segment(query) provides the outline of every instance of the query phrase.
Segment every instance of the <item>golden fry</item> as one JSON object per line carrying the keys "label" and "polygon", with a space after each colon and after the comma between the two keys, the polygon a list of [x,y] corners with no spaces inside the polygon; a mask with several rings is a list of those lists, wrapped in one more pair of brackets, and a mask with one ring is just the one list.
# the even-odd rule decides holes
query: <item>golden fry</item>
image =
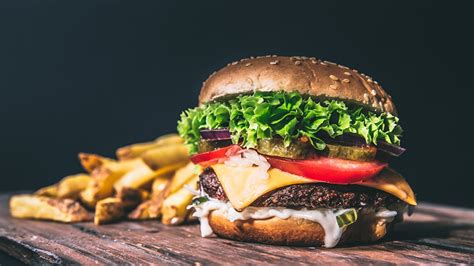
{"label": "golden fry", "polygon": [[156,147],[145,152],[140,156],[152,169],[157,169],[164,166],[184,162],[189,162],[189,157],[188,150],[184,144],[175,144],[171,145]]}
{"label": "golden fry", "polygon": [[196,176],[196,166],[192,163],[188,163],[186,166],[178,170],[177,170],[172,179],[170,186],[170,193],[173,193],[182,188],[182,187],[187,181]]}
{"label": "golden fry", "polygon": [[154,180],[152,187],[152,192],[151,199],[143,202],[135,209],[127,216],[131,219],[153,219],[161,217],[161,210],[163,202],[168,195],[169,187],[171,181],[165,176],[159,177]]}
{"label": "golden fry", "polygon": [[80,192],[86,188],[92,180],[92,179],[89,175],[85,174],[76,174],[78,175],[74,175],[68,176],[62,179],[57,185],[57,197],[60,198],[66,198],[77,199],[79,196]]}
{"label": "golden fry", "polygon": [[152,183],[155,178],[162,177],[166,177],[171,175],[175,171],[184,165],[184,163],[179,163],[165,166],[153,172],[146,164],[127,173],[113,186],[118,191],[121,187],[137,188],[135,189],[147,187]]}
{"label": "golden fry", "polygon": [[94,208],[95,204],[100,200],[112,196],[114,188],[114,184],[125,174],[130,171],[136,168],[144,167],[144,162],[140,159],[135,159],[127,161],[121,162],[112,161],[104,164],[94,170],[91,174],[93,178],[87,187],[80,194],[81,200],[84,204],[90,208]]}
{"label": "golden fry", "polygon": [[89,173],[93,172],[95,169],[107,163],[115,161],[112,159],[93,154],[83,153],[79,153],[78,157],[81,164],[85,170]]}
{"label": "golden fry", "polygon": [[123,203],[120,199],[116,198],[106,198],[97,202],[95,210],[94,223],[97,225],[113,222],[122,219],[125,215],[125,209]]}
{"label": "golden fry", "polygon": [[128,215],[128,218],[133,220],[137,220],[154,219],[159,218],[161,214],[161,210],[162,202],[158,202],[152,199],[153,200],[148,200],[143,202]]}
{"label": "golden fry", "polygon": [[[175,225],[180,224],[185,221],[185,220],[188,215],[189,211],[186,207],[191,204],[194,195],[186,188],[182,187],[177,191],[166,198],[163,203],[162,212],[162,223],[168,225]],[[185,183],[194,189],[198,189],[197,188],[198,175],[195,175]]]}
{"label": "golden fry", "polygon": [[182,138],[175,134],[170,134],[159,137],[155,140],[151,142],[140,143],[134,144],[120,148],[116,151],[116,155],[119,160],[123,160],[128,159],[139,157],[145,152],[149,150],[157,147],[184,143]]}
{"label": "golden fry", "polygon": [[116,193],[115,198],[117,198],[121,200],[125,209],[128,210],[134,208],[142,202],[147,200],[149,198],[149,194],[151,194],[146,190],[123,187]]}
{"label": "golden fry", "polygon": [[151,193],[152,197],[156,197],[158,196],[170,185],[171,181],[171,177],[167,176],[160,176],[156,178],[155,179],[152,184]]}
{"label": "golden fry", "polygon": [[42,196],[50,197],[54,198],[57,197],[58,193],[58,188],[56,184],[41,188],[34,193],[35,195]]}
{"label": "golden fry", "polygon": [[93,217],[76,201],[69,199],[55,199],[47,197],[34,195],[15,195],[10,200],[10,212],[12,216],[16,218],[49,220],[66,223],[88,221]]}

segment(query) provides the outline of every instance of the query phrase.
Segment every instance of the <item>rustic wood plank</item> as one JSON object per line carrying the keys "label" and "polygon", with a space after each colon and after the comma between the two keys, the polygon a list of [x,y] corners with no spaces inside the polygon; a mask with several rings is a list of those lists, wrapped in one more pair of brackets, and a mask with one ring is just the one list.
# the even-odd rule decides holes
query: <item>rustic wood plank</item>
{"label": "rustic wood plank", "polygon": [[413,216],[407,218],[405,223],[399,225],[390,237],[383,241],[369,245],[355,245],[332,249],[297,247],[284,247],[245,243],[216,238],[200,238],[198,224],[175,227],[165,226],[156,221],[132,222],[124,222],[102,226],[97,226],[91,223],[65,224],[50,222],[13,219],[9,216],[7,203],[9,195],[4,193],[0,198],[0,250],[26,263],[78,264],[146,264],[153,263],[175,265],[206,264],[210,265],[225,264],[256,264],[260,263],[277,264],[352,263],[362,264],[373,263],[425,264],[430,263],[474,263],[474,211],[470,210],[430,204],[420,204]]}

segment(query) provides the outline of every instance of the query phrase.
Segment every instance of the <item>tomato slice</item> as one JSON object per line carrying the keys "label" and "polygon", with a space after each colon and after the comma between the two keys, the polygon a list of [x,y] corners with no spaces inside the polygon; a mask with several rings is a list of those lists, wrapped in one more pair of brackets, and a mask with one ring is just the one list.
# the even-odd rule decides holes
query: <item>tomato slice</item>
{"label": "tomato slice", "polygon": [[223,159],[227,158],[242,149],[239,145],[231,145],[226,147],[207,152],[196,154],[190,157],[190,160],[195,164],[199,164],[204,167],[206,167],[213,164],[218,162]]}
{"label": "tomato slice", "polygon": [[375,161],[373,162],[365,162],[334,158],[320,157],[312,159],[302,160],[285,159],[276,157],[265,157],[272,167],[273,167],[289,173],[324,182],[339,184],[347,184],[354,183],[369,179],[378,174],[388,164]]}

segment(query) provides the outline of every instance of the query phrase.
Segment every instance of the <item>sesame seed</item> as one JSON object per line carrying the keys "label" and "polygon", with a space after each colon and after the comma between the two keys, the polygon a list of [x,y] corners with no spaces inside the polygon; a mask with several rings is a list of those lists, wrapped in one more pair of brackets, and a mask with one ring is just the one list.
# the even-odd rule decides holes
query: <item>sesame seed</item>
{"label": "sesame seed", "polygon": [[272,55],[272,57],[277,57],[277,55]]}
{"label": "sesame seed", "polygon": [[376,90],[372,89],[371,92],[371,94],[375,96],[376,94],[377,96]]}
{"label": "sesame seed", "polygon": [[384,107],[382,102],[380,100],[378,103],[381,110],[384,110]]}
{"label": "sesame seed", "polygon": [[339,68],[346,69],[350,69],[347,67],[342,65],[338,65]]}
{"label": "sesame seed", "polygon": [[326,63],[322,62],[319,63],[324,66],[328,66]]}
{"label": "sesame seed", "polygon": [[369,100],[369,95],[366,93],[364,93],[363,98],[364,96],[364,99],[368,104]]}
{"label": "sesame seed", "polygon": [[354,69],[352,69],[353,72],[358,73],[358,70]]}
{"label": "sesame seed", "polygon": [[349,72],[344,72],[344,75],[351,76],[351,73]]}
{"label": "sesame seed", "polygon": [[232,62],[231,65],[235,65],[238,64],[238,61],[234,61],[236,62]]}
{"label": "sesame seed", "polygon": [[310,61],[314,64],[317,64],[317,61],[316,60],[312,60]]}
{"label": "sesame seed", "polygon": [[303,60],[307,60],[309,58],[305,56],[302,56],[301,59]]}
{"label": "sesame seed", "polygon": [[348,79],[343,79],[342,82],[345,83],[350,83],[350,80]]}
{"label": "sesame seed", "polygon": [[269,63],[272,65],[275,65],[279,63],[279,60],[276,60]]}
{"label": "sesame seed", "polygon": [[332,89],[336,90],[338,87],[337,85],[331,84],[329,87]]}
{"label": "sesame seed", "polygon": [[368,77],[367,82],[372,83],[373,83],[373,81],[370,77],[369,79]]}
{"label": "sesame seed", "polygon": [[308,59],[312,60],[316,60],[316,58],[315,57],[311,57]]}
{"label": "sesame seed", "polygon": [[378,85],[378,82],[376,81],[373,82],[377,85]]}
{"label": "sesame seed", "polygon": [[340,79],[333,75],[331,75],[329,76],[332,80],[337,81]]}
{"label": "sesame seed", "polygon": [[250,59],[255,59],[255,57],[253,56],[251,56]]}
{"label": "sesame seed", "polygon": [[301,65],[301,61],[295,61],[295,65]]}
{"label": "sesame seed", "polygon": [[245,66],[247,67],[251,65],[251,63],[246,63]]}
{"label": "sesame seed", "polygon": [[272,56],[270,55],[266,55],[267,56],[264,56],[268,58]]}

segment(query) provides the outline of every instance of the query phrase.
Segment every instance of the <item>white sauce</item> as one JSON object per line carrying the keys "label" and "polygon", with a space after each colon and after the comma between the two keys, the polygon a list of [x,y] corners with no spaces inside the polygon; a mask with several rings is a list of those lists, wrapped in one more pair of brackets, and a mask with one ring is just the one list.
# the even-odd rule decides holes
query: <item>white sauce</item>
{"label": "white sauce", "polygon": [[[308,210],[304,209],[298,210],[284,208],[264,207],[247,207],[241,212],[236,211],[229,202],[225,202],[213,199],[194,207],[195,209],[193,216],[199,218],[201,226],[201,236],[206,237],[212,235],[213,231],[209,224],[208,217],[211,211],[215,211],[224,216],[230,221],[255,219],[253,220],[266,219],[276,217],[282,219],[295,218],[306,219],[320,224],[325,231],[324,247],[329,248],[333,247],[337,245],[346,227],[340,228],[337,223],[336,216],[348,210],[345,209],[335,210],[323,208],[312,210]],[[390,223],[398,213],[395,211],[390,211],[386,209],[382,209],[374,214],[377,217],[385,220]]]}
{"label": "white sauce", "polygon": [[391,211],[384,208],[380,208],[375,215],[375,217],[380,218],[381,218],[387,222],[392,222],[397,214],[397,212],[395,211]]}

